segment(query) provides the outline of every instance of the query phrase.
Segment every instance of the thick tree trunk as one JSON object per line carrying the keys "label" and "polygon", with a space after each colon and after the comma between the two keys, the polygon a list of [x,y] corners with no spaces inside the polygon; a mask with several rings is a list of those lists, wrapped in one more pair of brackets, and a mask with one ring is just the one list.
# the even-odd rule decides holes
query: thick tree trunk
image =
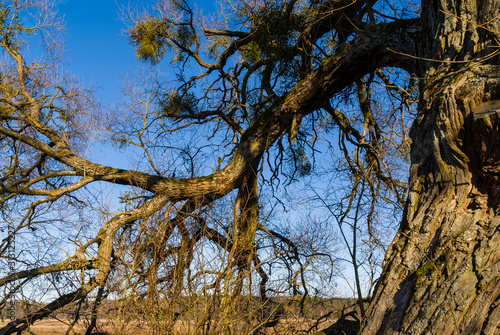
{"label": "thick tree trunk", "polygon": [[498,16],[499,1],[453,0],[422,1],[424,34],[429,40],[423,42],[420,65],[422,80],[419,114],[412,128],[413,145],[409,196],[401,227],[386,257],[382,276],[374,293],[372,303],[362,324],[361,334],[500,334],[500,220],[499,213],[500,191],[500,108],[494,101],[500,99],[500,71],[494,46],[499,35]]}

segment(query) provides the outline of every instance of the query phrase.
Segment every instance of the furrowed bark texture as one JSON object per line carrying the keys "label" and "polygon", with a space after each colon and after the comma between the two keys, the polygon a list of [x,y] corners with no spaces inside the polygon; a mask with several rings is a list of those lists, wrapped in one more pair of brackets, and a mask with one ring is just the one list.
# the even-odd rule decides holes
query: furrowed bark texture
{"label": "furrowed bark texture", "polygon": [[496,50],[500,1],[470,1],[439,0],[423,2],[422,22],[424,31],[419,64],[419,75],[424,78],[421,82],[419,113],[411,132],[413,141],[410,176],[410,191],[401,228],[387,253],[382,276],[375,291],[371,305],[362,323],[361,334],[500,334],[500,219],[499,215],[500,137],[500,107],[497,103],[500,98],[500,69]]}

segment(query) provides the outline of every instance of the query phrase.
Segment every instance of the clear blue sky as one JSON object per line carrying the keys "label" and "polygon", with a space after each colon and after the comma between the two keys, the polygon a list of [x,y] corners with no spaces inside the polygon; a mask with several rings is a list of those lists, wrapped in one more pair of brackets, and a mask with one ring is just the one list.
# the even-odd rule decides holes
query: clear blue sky
{"label": "clear blue sky", "polygon": [[[129,69],[142,66],[135,56],[134,51],[123,31],[126,27],[120,18],[120,8],[124,6],[129,7],[141,7],[154,5],[157,0],[62,0],[56,9],[60,14],[64,15],[67,31],[65,35],[66,49],[66,58],[68,62],[68,67],[71,73],[78,76],[87,87],[92,86],[99,88],[101,97],[105,100],[116,98],[116,94],[120,91],[120,75],[125,75]],[[196,4],[206,12],[214,10],[213,0],[204,0],[202,1],[191,1],[191,4]]]}
{"label": "clear blue sky", "polygon": [[66,57],[70,71],[81,79],[86,86],[94,85],[109,92],[119,90],[120,73],[125,73],[129,67],[139,65],[135,58],[133,47],[129,45],[127,38],[123,34],[124,25],[119,19],[118,9],[119,5],[126,4],[126,1],[102,0],[65,0],[58,7],[60,14],[64,15],[67,31],[65,35],[66,49]]}
{"label": "clear blue sky", "polygon": [[[55,9],[64,19],[66,30],[63,36],[65,44],[65,52],[63,58],[69,73],[78,77],[83,87],[95,89],[98,98],[102,101],[104,106],[109,106],[119,99],[122,85],[121,77],[144,66],[140,61],[136,59],[134,47],[130,43],[125,33],[126,25],[121,18],[121,11],[123,7],[138,9],[152,6],[158,1],[154,0],[61,0]],[[126,156],[113,152],[113,148],[101,145],[92,147],[90,158],[96,162],[122,168],[130,168]],[[191,5],[196,5],[202,9],[205,14],[215,10],[215,0],[203,0],[201,1],[190,1]],[[168,76],[168,60],[160,64],[164,73]]]}

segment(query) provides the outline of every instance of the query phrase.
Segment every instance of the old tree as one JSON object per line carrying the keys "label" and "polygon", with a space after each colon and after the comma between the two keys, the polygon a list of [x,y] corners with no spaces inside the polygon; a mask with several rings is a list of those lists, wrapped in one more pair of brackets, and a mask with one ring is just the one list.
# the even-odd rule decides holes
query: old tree
{"label": "old tree", "polygon": [[[314,138],[334,130],[338,136],[338,149],[355,184],[372,191],[373,198],[405,203],[399,231],[386,254],[382,272],[360,325],[361,334],[500,334],[500,223],[499,216],[500,107],[500,0],[425,0],[420,4],[371,0],[281,1],[240,1],[228,3],[216,15],[204,16],[187,2],[164,0],[147,14],[132,16],[128,35],[140,59],[153,67],[169,65],[162,58],[173,57],[171,64],[179,70],[176,81],[158,77],[130,84],[119,113],[108,112],[93,103],[92,95],[64,76],[58,62],[57,20],[45,1],[14,1],[1,4],[0,25],[2,60],[0,79],[0,124],[2,237],[1,251],[10,268],[0,279],[4,305],[13,297],[51,288],[41,304],[2,328],[0,334],[12,334],[57,311],[70,306],[76,310],[90,306],[89,334],[98,322],[98,310],[111,301],[121,301],[144,311],[162,311],[163,322],[148,325],[153,330],[171,332],[176,319],[191,312],[192,333],[237,333],[240,325],[230,319],[242,314],[236,297],[261,298],[260,315],[272,315],[266,299],[278,290],[265,257],[281,253],[301,264],[297,245],[288,237],[264,225],[265,206],[259,198],[263,186],[278,192],[279,186],[311,173]],[[418,111],[411,129],[411,166],[407,191],[397,179],[389,154],[392,140],[386,127],[390,118],[409,121],[397,115],[411,103],[414,82],[418,84]],[[92,137],[99,132],[108,134],[111,142],[137,151],[135,169],[120,169],[96,163],[90,157]],[[96,185],[121,184],[121,210],[108,211]],[[43,36],[40,59],[24,52],[26,37]],[[399,102],[378,104],[371,92],[377,84]],[[293,272],[285,293],[305,285],[302,271]],[[245,332],[259,332],[267,321],[254,315],[256,321]],[[266,238],[273,251],[265,253],[257,246]],[[218,258],[209,267],[200,256]],[[29,249],[19,250],[20,243],[32,243]],[[37,19],[35,24],[26,24],[27,15]],[[123,320],[133,312],[131,307],[122,314]]]}

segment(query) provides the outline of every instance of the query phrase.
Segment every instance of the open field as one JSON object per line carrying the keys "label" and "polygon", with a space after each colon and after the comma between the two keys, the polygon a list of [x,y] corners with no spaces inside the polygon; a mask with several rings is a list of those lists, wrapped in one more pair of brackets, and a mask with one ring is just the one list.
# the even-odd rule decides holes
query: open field
{"label": "open field", "polygon": [[[59,321],[53,320],[43,320],[38,322],[33,326],[30,329],[33,334],[40,335],[61,335],[66,334],[68,327],[69,326],[64,324]],[[85,331],[85,326],[82,324],[77,324],[74,328],[75,334],[83,334]],[[5,326],[8,322],[0,322],[0,327]],[[23,332],[23,334],[29,334],[29,332]]]}
{"label": "open field", "polygon": [[[22,334],[45,335],[85,334],[86,326],[82,323],[79,323],[74,326],[72,331],[68,331],[69,323],[65,323],[55,320],[43,320],[38,322],[30,328],[30,332],[26,331]],[[300,320],[294,319],[296,320],[286,320],[280,321],[280,325],[274,328],[269,328],[266,334],[294,334],[299,333],[306,334],[300,331],[306,331],[315,323],[310,321]],[[99,330],[108,334],[147,334],[147,327],[137,325],[139,324],[131,325],[126,329],[118,330],[119,326],[110,321],[105,321],[101,320]],[[334,320],[330,319],[320,323],[319,330],[323,329],[334,323]],[[182,326],[179,324],[179,329],[176,329],[175,334],[189,334],[182,330]],[[0,328],[6,325],[6,321],[0,321]],[[290,332],[291,328],[295,331]]]}
{"label": "open field", "polygon": [[[86,329],[86,325],[83,321],[78,323],[68,332],[70,325],[69,321],[62,321],[51,319],[47,320],[42,320],[37,322],[27,331],[23,332],[23,334],[44,335],[62,335],[67,334],[76,335],[85,334]],[[119,327],[111,321],[107,320],[101,320],[98,324],[98,331],[111,334],[136,334],[147,333],[137,330],[141,328],[136,324],[121,330],[121,332],[118,331]],[[8,323],[0,321],[0,328]]]}
{"label": "open field", "polygon": [[[311,329],[311,333],[324,329],[333,324],[340,315],[342,310],[346,313],[353,311],[354,307],[354,299],[348,298],[325,298],[311,297],[305,300],[305,315],[300,312],[299,305],[291,304],[290,297],[282,297],[273,299],[274,306],[286,306],[286,311],[272,327],[265,328],[264,334],[304,334]],[[102,305],[102,309],[97,324],[97,331],[103,332],[107,334],[144,334],[153,333],[152,328],[161,333],[172,333],[178,335],[186,335],[195,333],[201,317],[195,312],[202,307],[194,308],[179,318],[173,327],[162,317],[153,317],[143,310],[128,313],[127,316],[116,314],[115,301],[105,300]],[[74,316],[69,311],[56,314],[56,318],[48,318],[38,322],[23,334],[50,335],[77,334],[85,334],[91,310],[82,309],[80,316],[80,321],[71,328],[71,321]],[[249,314],[257,306],[246,305],[247,313],[242,314]],[[4,315],[4,321],[0,321],[0,328],[9,323]],[[19,313],[23,310],[22,302],[17,303]],[[237,324],[248,321],[244,318],[238,321],[234,320]],[[216,320],[212,325],[218,329],[219,325]],[[30,307],[41,308],[37,304]],[[241,327],[233,323],[237,329]],[[253,320],[254,326],[259,325]],[[217,330],[211,328],[212,332]],[[30,312],[24,309],[25,313]],[[240,329],[250,329],[244,327]]]}

